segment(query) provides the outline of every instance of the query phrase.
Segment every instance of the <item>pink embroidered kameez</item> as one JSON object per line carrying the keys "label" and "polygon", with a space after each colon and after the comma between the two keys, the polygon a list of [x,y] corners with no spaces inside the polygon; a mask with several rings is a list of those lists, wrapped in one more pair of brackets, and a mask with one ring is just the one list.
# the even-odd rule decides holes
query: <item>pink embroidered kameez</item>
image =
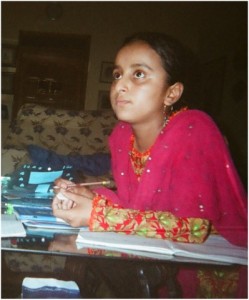
{"label": "pink embroidered kameez", "polygon": [[110,137],[110,148],[112,156],[112,169],[117,188],[116,193],[105,188],[97,190],[98,194],[102,195],[116,204],[124,208],[129,209],[146,211],[150,210],[170,212],[176,217],[185,218],[198,218],[209,220],[218,232],[231,242],[240,245],[247,245],[247,217],[246,194],[242,185],[229,152],[226,142],[212,119],[206,113],[196,110],[188,110],[177,114],[161,132],[152,148],[152,149],[139,182],[132,168],[129,153],[129,142],[132,131],[130,124],[121,122],[117,125]]}

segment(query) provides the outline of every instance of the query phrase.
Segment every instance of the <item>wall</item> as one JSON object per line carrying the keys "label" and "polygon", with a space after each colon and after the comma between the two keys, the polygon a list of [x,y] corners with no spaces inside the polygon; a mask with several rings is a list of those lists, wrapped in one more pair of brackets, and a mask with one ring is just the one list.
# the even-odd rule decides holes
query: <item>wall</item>
{"label": "wall", "polygon": [[93,109],[97,107],[98,96],[99,90],[109,90],[109,85],[99,81],[101,62],[114,60],[115,51],[125,37],[135,31],[146,30],[164,31],[175,36],[198,53],[203,64],[224,57],[225,65],[224,84],[220,98],[221,108],[216,111],[215,119],[228,139],[234,159],[245,182],[247,181],[247,94],[245,90],[245,81],[247,77],[246,67],[247,63],[247,2],[169,2],[165,1],[143,2],[88,2],[84,1],[76,2],[61,2],[63,13],[60,19],[53,21],[49,20],[46,15],[46,9],[48,2],[13,2],[2,2],[2,40],[17,41],[19,30],[27,30],[57,32],[90,34],[92,39],[85,108]]}
{"label": "wall", "polygon": [[[190,7],[190,14],[185,15],[187,5],[183,4],[178,6],[155,2],[151,3],[119,2],[64,2],[61,4],[63,9],[63,14],[60,19],[53,21],[48,20],[46,13],[47,2],[23,2],[6,2],[2,3],[2,39],[7,39],[17,41],[19,30],[27,30],[57,32],[91,34],[91,50],[88,81],[86,99],[86,108],[95,108],[96,106],[99,90],[108,90],[109,86],[99,82],[99,76],[102,61],[113,61],[116,49],[121,43],[125,37],[134,31],[145,30],[163,30],[173,34],[192,46],[192,47],[197,48],[196,44],[198,35],[197,31],[197,27],[190,19],[192,9]],[[178,15],[177,19],[174,17]]]}
{"label": "wall", "polygon": [[221,58],[225,58],[225,64],[223,90],[222,96],[220,100],[221,104],[221,109],[215,114],[215,119],[223,133],[227,137],[232,155],[237,167],[246,187],[247,185],[247,162],[248,150],[247,146],[248,130],[247,132],[248,125],[247,86],[247,73],[248,69],[247,54],[247,37],[248,39],[247,24],[248,17],[247,2],[241,3],[236,2],[221,3],[218,7],[216,3],[206,3],[202,5],[206,13],[202,15],[202,21],[200,24],[200,47],[199,52],[203,62]]}

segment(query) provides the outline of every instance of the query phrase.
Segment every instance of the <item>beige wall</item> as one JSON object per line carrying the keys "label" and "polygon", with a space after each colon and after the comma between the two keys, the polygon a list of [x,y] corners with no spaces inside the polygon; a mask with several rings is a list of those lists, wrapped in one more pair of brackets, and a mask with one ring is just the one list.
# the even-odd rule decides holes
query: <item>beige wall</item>
{"label": "beige wall", "polygon": [[[221,101],[221,110],[217,115],[216,120],[222,128],[230,143],[233,156],[245,181],[247,174],[247,99],[243,99],[240,87],[236,97],[236,82],[247,80],[247,60],[242,58],[247,56],[247,2],[176,2],[158,1],[150,2],[88,2],[84,1],[68,2],[61,2],[63,9],[63,14],[60,19],[53,21],[48,20],[45,12],[48,2],[9,2],[2,2],[2,40],[17,41],[19,30],[27,30],[57,32],[91,34],[91,51],[86,96],[86,108],[93,109],[97,107],[98,95],[99,90],[109,90],[108,84],[99,82],[100,69],[102,61],[113,61],[116,49],[125,37],[135,31],[146,30],[163,31],[173,35],[189,46],[198,53],[203,63],[222,57],[226,59],[223,95]],[[236,68],[235,63],[240,66]]]}

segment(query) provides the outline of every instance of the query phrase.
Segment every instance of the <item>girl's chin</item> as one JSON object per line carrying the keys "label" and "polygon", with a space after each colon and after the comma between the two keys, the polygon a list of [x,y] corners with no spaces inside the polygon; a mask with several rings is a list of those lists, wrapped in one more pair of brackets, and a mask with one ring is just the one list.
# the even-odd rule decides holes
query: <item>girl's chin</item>
{"label": "girl's chin", "polygon": [[118,119],[118,120],[123,121],[128,121],[129,117],[130,119],[130,114],[126,112],[119,109],[115,109],[114,111],[116,116]]}

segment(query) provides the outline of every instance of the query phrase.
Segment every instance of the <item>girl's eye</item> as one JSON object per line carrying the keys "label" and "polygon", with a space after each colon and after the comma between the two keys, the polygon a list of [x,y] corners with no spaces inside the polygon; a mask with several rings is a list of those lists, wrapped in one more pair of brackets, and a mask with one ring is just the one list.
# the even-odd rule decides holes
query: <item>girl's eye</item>
{"label": "girl's eye", "polygon": [[138,79],[143,78],[145,77],[145,76],[144,72],[140,71],[136,71],[138,72],[135,72],[135,78],[140,78]]}
{"label": "girl's eye", "polygon": [[113,76],[114,80],[117,80],[121,78],[121,74],[118,72],[113,72]]}

